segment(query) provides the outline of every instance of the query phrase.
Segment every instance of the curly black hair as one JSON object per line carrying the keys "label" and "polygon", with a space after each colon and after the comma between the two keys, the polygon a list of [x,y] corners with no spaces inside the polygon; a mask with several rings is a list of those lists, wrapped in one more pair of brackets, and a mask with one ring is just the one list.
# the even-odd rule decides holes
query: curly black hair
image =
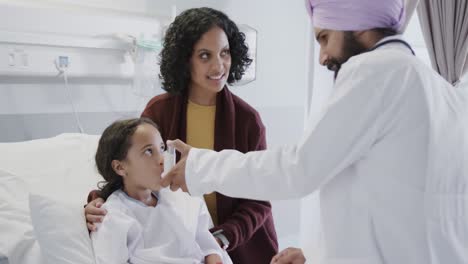
{"label": "curly black hair", "polygon": [[170,25],[166,32],[163,43],[163,48],[160,54],[160,76],[164,90],[171,94],[181,94],[187,89],[191,79],[190,68],[190,59],[192,55],[194,46],[204,33],[217,26],[223,30],[227,36],[230,48],[231,60],[231,66],[227,82],[231,84],[241,79],[245,71],[252,61],[248,56],[248,48],[245,42],[245,36],[238,28],[236,24],[223,13],[211,8],[204,7],[202,8],[195,8],[186,10],[176,17],[174,22]]}
{"label": "curly black hair", "polygon": [[116,190],[123,188],[123,178],[116,173],[112,167],[112,161],[117,160],[121,161],[125,159],[131,146],[131,138],[139,125],[145,124],[149,124],[155,127],[159,131],[158,126],[151,120],[147,118],[131,118],[133,119],[120,120],[113,123],[105,129],[99,141],[95,157],[95,160],[98,171],[105,180],[98,183],[99,192],[99,196],[105,200]]}

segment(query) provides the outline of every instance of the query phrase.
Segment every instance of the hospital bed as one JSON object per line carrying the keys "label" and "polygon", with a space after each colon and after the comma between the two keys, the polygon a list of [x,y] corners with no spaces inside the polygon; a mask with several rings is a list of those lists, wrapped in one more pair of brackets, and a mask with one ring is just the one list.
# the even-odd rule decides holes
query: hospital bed
{"label": "hospital bed", "polygon": [[80,134],[63,134],[52,138],[13,143],[0,143],[0,264],[85,263],[93,263],[93,253],[84,218],[83,206],[89,190],[96,188],[96,183],[102,179],[95,168],[94,157],[99,136]]}

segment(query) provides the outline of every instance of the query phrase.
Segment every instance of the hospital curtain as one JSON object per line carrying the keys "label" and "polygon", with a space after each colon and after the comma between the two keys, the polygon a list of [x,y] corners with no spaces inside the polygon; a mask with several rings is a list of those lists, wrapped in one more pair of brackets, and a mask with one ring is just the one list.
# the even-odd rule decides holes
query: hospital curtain
{"label": "hospital curtain", "polygon": [[433,68],[437,71],[448,81],[454,85],[458,84],[462,76],[468,72],[468,0],[420,0],[417,9],[424,37],[428,50]]}

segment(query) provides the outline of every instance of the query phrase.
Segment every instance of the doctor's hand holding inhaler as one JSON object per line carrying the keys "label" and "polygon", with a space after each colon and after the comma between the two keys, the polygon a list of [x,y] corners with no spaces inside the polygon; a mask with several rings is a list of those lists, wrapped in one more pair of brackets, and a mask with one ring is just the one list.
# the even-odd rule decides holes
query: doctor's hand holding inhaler
{"label": "doctor's hand holding inhaler", "polygon": [[[164,165],[164,177],[161,184],[164,188],[170,186],[172,191],[176,191],[180,188],[183,192],[188,192],[187,185],[185,181],[185,164],[188,155],[192,147],[186,144],[177,138],[176,140],[167,140],[167,148],[170,148],[175,151],[176,149],[180,154],[180,160],[176,164],[172,165],[170,170],[166,170],[166,165]],[[167,161],[164,159],[164,163]]]}
{"label": "doctor's hand holding inhaler", "polygon": [[176,163],[176,159],[175,148],[171,146],[167,145],[167,147],[166,152],[165,150],[163,154],[164,158],[164,170],[162,176],[163,177],[173,168]]}
{"label": "doctor's hand holding inhaler", "polygon": [[[172,167],[168,170],[166,170],[166,165],[164,171],[164,177],[161,184],[164,188],[170,186],[171,191],[175,191],[180,188],[183,192],[188,192],[187,186],[185,180],[185,170],[186,160],[189,153],[192,147],[177,139],[178,140],[168,140],[167,143],[168,150],[171,148],[174,153],[176,149],[180,154],[180,160],[175,164],[169,166]],[[166,157],[164,162],[166,163]],[[175,152],[174,156],[175,158]]]}

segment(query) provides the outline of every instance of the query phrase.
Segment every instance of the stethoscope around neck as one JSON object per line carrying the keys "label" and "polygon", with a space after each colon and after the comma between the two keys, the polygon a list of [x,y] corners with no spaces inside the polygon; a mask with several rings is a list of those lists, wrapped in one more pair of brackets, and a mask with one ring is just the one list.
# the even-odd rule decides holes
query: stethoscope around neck
{"label": "stethoscope around neck", "polygon": [[385,45],[393,43],[399,43],[404,45],[410,50],[413,55],[415,55],[415,53],[410,44],[403,40],[399,39],[390,39],[379,43],[367,51],[369,52],[377,49]]}

